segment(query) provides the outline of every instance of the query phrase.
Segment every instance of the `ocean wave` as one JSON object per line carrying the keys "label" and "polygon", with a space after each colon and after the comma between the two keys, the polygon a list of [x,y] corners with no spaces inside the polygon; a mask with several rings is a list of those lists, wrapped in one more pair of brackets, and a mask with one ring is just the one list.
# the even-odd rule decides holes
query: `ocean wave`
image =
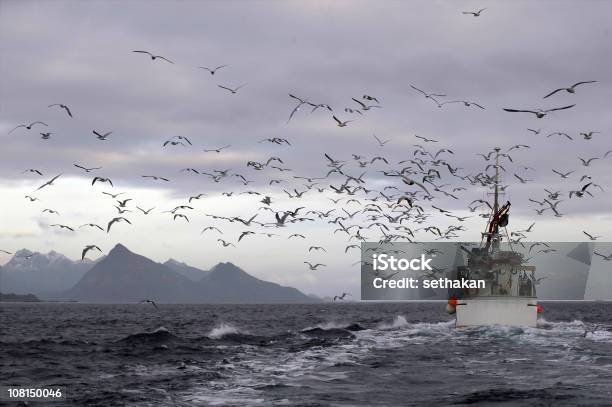
{"label": "ocean wave", "polygon": [[208,338],[213,339],[220,339],[228,335],[233,334],[238,334],[242,332],[239,329],[230,324],[225,323],[221,323],[220,325],[212,329],[207,336]]}
{"label": "ocean wave", "polygon": [[129,335],[119,341],[120,343],[138,344],[153,343],[155,344],[174,340],[179,338],[174,335],[165,327],[161,326],[151,332],[142,332],[134,334]]}

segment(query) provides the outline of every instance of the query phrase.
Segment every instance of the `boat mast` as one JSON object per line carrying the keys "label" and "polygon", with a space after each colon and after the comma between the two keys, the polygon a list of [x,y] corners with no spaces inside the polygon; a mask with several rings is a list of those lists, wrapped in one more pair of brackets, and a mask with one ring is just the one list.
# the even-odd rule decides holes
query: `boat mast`
{"label": "boat mast", "polygon": [[495,221],[494,227],[492,231],[492,247],[493,251],[497,251],[499,248],[499,227],[496,220],[497,220],[499,209],[499,156],[500,148],[496,147],[494,150],[496,154],[495,161],[495,169],[494,192],[493,217]]}
{"label": "boat mast", "polygon": [[497,147],[493,150],[496,152],[495,170],[494,193],[494,199],[493,212],[494,216],[498,212],[499,208],[498,196],[499,190],[499,153],[500,149],[501,148]]}

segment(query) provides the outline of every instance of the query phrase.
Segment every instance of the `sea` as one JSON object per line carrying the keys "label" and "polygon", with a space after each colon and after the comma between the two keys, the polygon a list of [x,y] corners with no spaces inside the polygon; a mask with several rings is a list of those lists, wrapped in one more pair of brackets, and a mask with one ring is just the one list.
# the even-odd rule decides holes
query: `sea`
{"label": "sea", "polygon": [[338,302],[304,305],[200,305],[158,304],[158,310],[151,304],[8,303],[0,304],[0,385],[65,388],[66,400],[49,402],[5,403],[1,405],[60,406],[441,406],[576,406],[612,406],[612,302],[542,302],[543,311],[537,328],[504,327],[497,326],[455,329],[453,317],[445,313],[445,302],[363,303]]}

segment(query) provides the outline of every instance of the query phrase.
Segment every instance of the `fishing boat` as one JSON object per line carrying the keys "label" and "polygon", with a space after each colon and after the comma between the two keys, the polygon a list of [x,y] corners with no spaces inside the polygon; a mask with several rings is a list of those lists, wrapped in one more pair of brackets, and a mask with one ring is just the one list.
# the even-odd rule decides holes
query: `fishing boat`
{"label": "fishing boat", "polygon": [[[447,310],[450,314],[456,314],[456,327],[463,327],[489,325],[524,326],[535,327],[541,310],[537,300],[536,289],[535,266],[526,264],[523,254],[513,250],[506,227],[508,226],[510,205],[509,201],[500,206],[499,201],[499,148],[496,149],[495,177],[493,181],[494,199],[491,212],[479,247],[466,248],[460,244],[460,248],[467,257],[467,264],[458,266],[453,274],[455,279],[485,280],[484,288],[450,289]],[[502,242],[504,237],[508,237],[507,242]]]}

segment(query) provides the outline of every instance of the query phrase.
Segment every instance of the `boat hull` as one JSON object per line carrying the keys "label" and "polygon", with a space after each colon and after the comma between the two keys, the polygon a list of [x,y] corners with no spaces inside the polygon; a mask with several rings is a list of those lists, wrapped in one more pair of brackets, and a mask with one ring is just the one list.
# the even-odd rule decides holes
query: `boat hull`
{"label": "boat hull", "polygon": [[458,301],[456,308],[456,326],[461,327],[491,325],[524,326],[533,327],[537,326],[538,313],[537,298],[531,297],[492,297],[480,297],[463,299]]}

